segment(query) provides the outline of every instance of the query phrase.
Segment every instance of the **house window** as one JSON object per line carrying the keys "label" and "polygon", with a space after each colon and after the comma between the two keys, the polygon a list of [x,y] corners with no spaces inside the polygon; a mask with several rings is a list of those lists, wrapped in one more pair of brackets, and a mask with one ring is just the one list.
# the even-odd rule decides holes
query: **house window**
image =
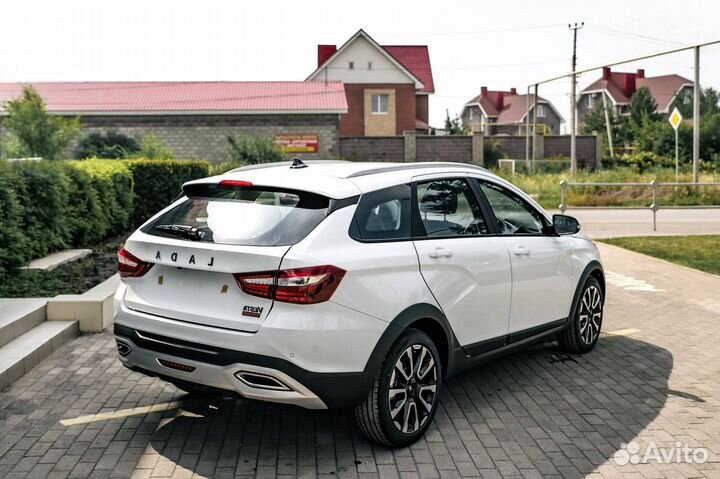
{"label": "house window", "polygon": [[388,114],[389,108],[389,94],[375,94],[371,96],[372,106],[372,114]]}
{"label": "house window", "polygon": [[469,108],[468,113],[468,118],[469,120],[473,120],[474,118],[473,108]]}
{"label": "house window", "polygon": [[355,69],[354,68],[354,63],[355,62],[352,61],[348,62],[348,68],[351,70]]}
{"label": "house window", "polygon": [[542,104],[538,104],[538,108],[537,115],[538,117],[543,118],[547,116],[547,109],[546,105]]}
{"label": "house window", "polygon": [[371,70],[372,68],[372,62],[370,61],[368,61],[368,70]]}

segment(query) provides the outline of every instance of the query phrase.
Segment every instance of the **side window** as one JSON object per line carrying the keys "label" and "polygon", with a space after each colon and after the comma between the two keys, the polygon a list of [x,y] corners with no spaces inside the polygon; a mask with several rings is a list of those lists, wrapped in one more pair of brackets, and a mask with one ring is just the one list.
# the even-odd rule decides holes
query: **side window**
{"label": "side window", "polygon": [[399,185],[365,194],[360,198],[350,229],[349,233],[352,238],[361,241],[368,240],[372,241],[406,239],[411,238],[411,224],[410,215],[411,189],[410,185]]}
{"label": "side window", "polygon": [[521,234],[542,234],[544,231],[544,223],[541,215],[516,194],[504,188],[494,184],[478,181],[479,186],[486,197],[496,217],[500,233],[504,235]]}
{"label": "side window", "polygon": [[432,237],[447,237],[468,236],[488,234],[488,228],[476,198],[466,179],[444,179],[418,183],[417,188],[417,198],[419,214],[427,236]]}

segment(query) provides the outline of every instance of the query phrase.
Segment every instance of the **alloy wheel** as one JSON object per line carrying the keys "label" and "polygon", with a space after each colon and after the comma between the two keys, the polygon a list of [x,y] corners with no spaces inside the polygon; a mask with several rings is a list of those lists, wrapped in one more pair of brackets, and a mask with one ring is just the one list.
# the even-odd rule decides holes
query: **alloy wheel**
{"label": "alloy wheel", "polygon": [[598,287],[594,284],[586,288],[581,299],[579,314],[579,331],[581,340],[587,345],[593,344],[599,334],[601,325],[603,308],[602,299],[602,294]]}
{"label": "alloy wheel", "polygon": [[422,428],[431,416],[436,399],[437,393],[438,363],[429,349],[422,344],[414,344],[405,349],[396,362],[390,377],[388,399],[391,419],[398,430],[406,434],[411,434]]}

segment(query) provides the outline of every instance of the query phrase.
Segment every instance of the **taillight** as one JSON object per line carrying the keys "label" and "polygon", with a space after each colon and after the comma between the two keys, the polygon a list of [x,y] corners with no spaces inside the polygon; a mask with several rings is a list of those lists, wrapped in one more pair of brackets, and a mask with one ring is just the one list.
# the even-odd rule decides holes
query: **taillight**
{"label": "taillight", "polygon": [[248,181],[238,180],[229,180],[225,179],[227,180],[221,180],[219,183],[220,186],[232,187],[251,188],[253,187],[253,183]]}
{"label": "taillight", "polygon": [[284,270],[276,272],[240,273],[233,275],[238,285],[246,294],[275,300],[283,302],[302,304],[312,304],[324,302],[329,300],[345,275],[346,271],[331,265]]}
{"label": "taillight", "polygon": [[154,263],[145,262],[136,257],[123,248],[118,253],[118,271],[121,277],[141,277],[150,270]]}

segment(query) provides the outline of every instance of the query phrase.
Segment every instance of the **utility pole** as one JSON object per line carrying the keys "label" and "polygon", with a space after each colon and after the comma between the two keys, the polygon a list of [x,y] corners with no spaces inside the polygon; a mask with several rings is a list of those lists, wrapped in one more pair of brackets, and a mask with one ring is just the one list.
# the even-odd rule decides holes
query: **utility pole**
{"label": "utility pole", "polygon": [[694,79],[693,102],[693,165],[692,169],[693,173],[693,182],[698,183],[699,181],[699,167],[700,145],[700,103],[701,99],[700,92],[700,46],[694,46]]}
{"label": "utility pole", "polygon": [[573,31],[573,51],[571,65],[572,78],[571,79],[571,117],[570,121],[571,143],[571,149],[570,153],[571,161],[571,175],[572,179],[575,179],[577,171],[576,144],[576,89],[577,85],[575,72],[576,68],[577,53],[577,30],[583,28],[584,22],[568,24],[568,28]]}

